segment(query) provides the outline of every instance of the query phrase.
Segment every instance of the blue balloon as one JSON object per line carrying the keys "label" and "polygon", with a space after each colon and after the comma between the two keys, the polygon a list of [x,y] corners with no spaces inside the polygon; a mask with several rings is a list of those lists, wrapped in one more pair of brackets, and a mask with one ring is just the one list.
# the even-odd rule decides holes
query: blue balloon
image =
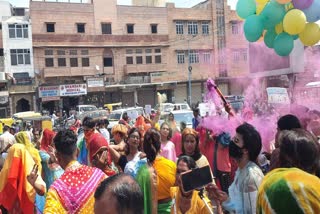
{"label": "blue balloon", "polygon": [[273,42],[275,52],[280,56],[288,56],[291,52],[293,49],[294,45],[294,41],[292,36],[286,33],[281,33],[275,38],[274,43]]}
{"label": "blue balloon", "polygon": [[264,30],[262,20],[260,16],[254,15],[250,15],[246,20],[244,24],[244,31],[246,39],[250,42],[254,42],[258,40],[261,36]]}
{"label": "blue balloon", "polygon": [[284,5],[280,4],[275,1],[271,1],[266,5],[261,14],[263,18],[264,28],[267,29],[273,28],[274,26],[282,21],[286,13]]}
{"label": "blue balloon", "polygon": [[306,9],[302,10],[305,14],[308,22],[315,22],[319,20],[320,20],[320,0],[314,0],[310,7]]}
{"label": "blue balloon", "polygon": [[274,43],[273,45],[275,39],[277,35],[274,29],[271,29],[267,31],[264,36],[264,43],[265,43],[267,47],[272,48],[274,47]]}
{"label": "blue balloon", "polygon": [[236,11],[239,17],[246,19],[247,17],[256,13],[256,4],[255,0],[239,0],[237,3],[236,7]]}

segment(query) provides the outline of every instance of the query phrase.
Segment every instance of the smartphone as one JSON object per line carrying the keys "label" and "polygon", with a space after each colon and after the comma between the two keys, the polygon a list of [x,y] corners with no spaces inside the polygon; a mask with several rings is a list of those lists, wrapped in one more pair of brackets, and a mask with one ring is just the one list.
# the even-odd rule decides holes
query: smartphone
{"label": "smartphone", "polygon": [[212,183],[212,177],[210,167],[210,165],[199,168],[197,168],[187,172],[181,174],[181,178],[182,186],[184,191],[187,192],[191,191],[195,189],[199,189],[206,186],[207,184]]}

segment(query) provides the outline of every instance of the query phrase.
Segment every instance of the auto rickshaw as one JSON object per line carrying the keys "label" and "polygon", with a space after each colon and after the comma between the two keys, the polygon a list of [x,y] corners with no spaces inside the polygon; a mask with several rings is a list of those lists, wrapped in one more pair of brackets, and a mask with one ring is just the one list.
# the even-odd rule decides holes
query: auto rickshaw
{"label": "auto rickshaw", "polygon": [[17,118],[17,122],[18,120],[21,124],[24,130],[26,130],[26,128],[27,124],[31,124],[34,129],[42,130],[47,129],[52,130],[53,127],[51,117],[47,116],[32,116],[28,117],[25,117]]}
{"label": "auto rickshaw", "polygon": [[2,135],[3,131],[3,126],[6,125],[10,127],[11,127],[14,122],[15,122],[13,118],[4,118],[0,119],[0,132]]}
{"label": "auto rickshaw", "polygon": [[105,104],[104,106],[105,110],[107,107],[111,113],[112,111],[118,109],[122,107],[122,102],[118,102],[120,103],[115,103]]}

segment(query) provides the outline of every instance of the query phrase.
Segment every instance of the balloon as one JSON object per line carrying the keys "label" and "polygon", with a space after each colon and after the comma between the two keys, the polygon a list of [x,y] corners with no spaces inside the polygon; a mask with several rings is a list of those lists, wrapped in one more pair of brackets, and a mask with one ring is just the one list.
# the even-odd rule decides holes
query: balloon
{"label": "balloon", "polygon": [[256,10],[256,4],[254,0],[239,0],[237,3],[236,7],[236,11],[239,17],[245,19],[249,16],[255,14]]}
{"label": "balloon", "polygon": [[315,22],[319,20],[320,20],[320,0],[314,0],[310,7],[306,9],[303,10],[303,11],[305,14],[307,18],[307,21],[310,22]]}
{"label": "balloon", "polygon": [[316,44],[320,39],[320,29],[318,24],[314,23],[307,23],[304,29],[299,35],[299,37],[302,43],[306,46],[311,46]]}
{"label": "balloon", "polygon": [[261,36],[263,32],[263,26],[262,22],[261,17],[260,17],[256,15],[250,15],[246,20],[244,24],[244,31],[246,39],[250,42],[254,42],[258,40]]}
{"label": "balloon", "polygon": [[296,8],[294,9],[299,9],[301,10],[306,9],[310,7],[314,0],[292,0],[293,6]]}
{"label": "balloon", "polygon": [[279,34],[283,32],[283,23],[281,22],[275,26],[275,30],[276,34]]}
{"label": "balloon", "polygon": [[275,32],[276,31],[271,29],[267,31],[264,37],[264,43],[265,43],[267,47],[272,48],[275,46],[273,44],[275,39],[277,35]]}
{"label": "balloon", "polygon": [[292,1],[290,0],[278,0],[276,1],[280,4],[286,4]]}
{"label": "balloon", "polygon": [[256,14],[259,15],[263,10],[267,4],[267,2],[265,3],[258,3],[256,6]]}
{"label": "balloon", "polygon": [[256,0],[256,3],[259,4],[264,4],[270,1],[268,0]]}
{"label": "balloon", "polygon": [[274,41],[274,44],[273,42],[275,52],[280,56],[288,56],[291,52],[293,48],[294,44],[292,36],[286,33],[282,33],[278,35],[277,36]]}
{"label": "balloon", "polygon": [[269,2],[265,7],[261,14],[264,18],[264,26],[266,29],[271,28],[277,24],[282,21],[285,15],[285,10],[284,5],[279,4],[276,2]]}
{"label": "balloon", "polygon": [[300,10],[296,9],[291,9],[293,10],[288,11],[283,20],[283,25],[284,31],[291,35],[293,35],[298,34],[302,32],[306,24],[306,17],[304,13]]}
{"label": "balloon", "polygon": [[293,39],[295,40],[299,38],[299,35],[292,35]]}

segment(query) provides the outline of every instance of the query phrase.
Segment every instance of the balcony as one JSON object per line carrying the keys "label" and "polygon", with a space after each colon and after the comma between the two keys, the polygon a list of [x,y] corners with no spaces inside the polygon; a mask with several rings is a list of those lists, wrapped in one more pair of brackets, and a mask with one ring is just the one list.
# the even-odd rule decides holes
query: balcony
{"label": "balcony", "polygon": [[26,78],[23,78],[17,79],[9,84],[9,91],[11,94],[18,93],[31,93],[35,92],[36,87],[35,86],[35,79],[30,77]]}
{"label": "balcony", "polygon": [[93,76],[97,74],[94,68],[90,67],[61,67],[57,68],[55,67],[51,68],[44,68],[44,78],[55,77],[63,77],[82,76]]}
{"label": "balcony", "polygon": [[150,83],[150,76],[128,76],[124,78],[124,83],[127,84],[137,84]]}
{"label": "balcony", "polygon": [[124,65],[124,73],[128,74],[133,73],[146,73],[155,72],[166,71],[167,69],[167,64],[163,63],[159,64],[136,64]]}

